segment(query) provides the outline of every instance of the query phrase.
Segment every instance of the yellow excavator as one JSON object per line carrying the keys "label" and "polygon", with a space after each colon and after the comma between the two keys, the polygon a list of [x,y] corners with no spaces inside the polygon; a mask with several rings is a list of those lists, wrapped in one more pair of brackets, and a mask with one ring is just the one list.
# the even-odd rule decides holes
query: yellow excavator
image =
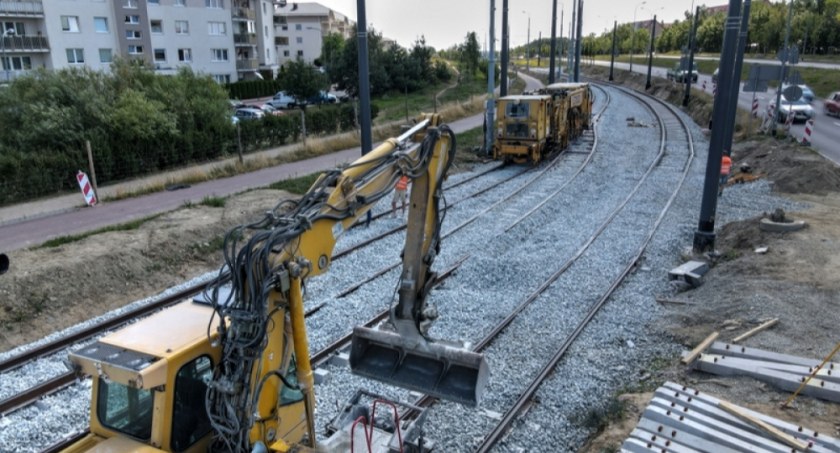
{"label": "yellow excavator", "polygon": [[[428,115],[399,138],[391,138],[347,167],[323,173],[301,199],[280,204],[260,221],[235,228],[225,236],[225,266],[203,296],[180,303],[70,353],[70,361],[79,372],[93,377],[89,434],[65,451],[126,452],[237,452],[346,451],[361,438],[366,448],[357,443],[356,451],[429,451],[429,443],[422,441],[421,418],[401,422],[393,402],[360,398],[360,391],[330,424],[332,434],[319,442],[315,432],[314,380],[305,324],[302,288],[306,279],[328,271],[336,240],[378,201],[389,194],[400,177],[406,174],[412,182],[405,246],[397,300],[391,303],[389,322],[377,329],[354,328],[349,360],[352,373],[471,406],[478,403],[489,372],[483,356],[429,336],[429,327],[438,313],[425,301],[436,275],[430,270],[440,246],[442,184],[455,152],[455,136],[437,115]],[[373,400],[394,407],[390,425],[376,424],[365,405]]]}

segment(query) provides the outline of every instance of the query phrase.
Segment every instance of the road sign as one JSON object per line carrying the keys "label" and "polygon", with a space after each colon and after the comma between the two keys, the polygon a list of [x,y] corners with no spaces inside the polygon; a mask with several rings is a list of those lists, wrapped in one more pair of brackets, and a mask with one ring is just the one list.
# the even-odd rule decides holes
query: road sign
{"label": "road sign", "polygon": [[777,59],[783,62],[787,61],[788,64],[798,64],[799,60],[799,53],[798,48],[795,44],[787,49],[781,49],[777,55]]}
{"label": "road sign", "polygon": [[799,100],[802,96],[803,93],[801,88],[797,85],[788,85],[783,91],[782,93],[786,100],[793,102]]}
{"label": "road sign", "polygon": [[768,81],[779,80],[781,76],[781,66],[775,65],[766,65],[754,64],[750,66],[749,76],[745,82],[743,90],[745,92],[766,92],[768,88]]}
{"label": "road sign", "polygon": [[743,92],[766,92],[768,89],[768,85],[767,81],[756,81],[753,79],[749,79],[744,82]]}

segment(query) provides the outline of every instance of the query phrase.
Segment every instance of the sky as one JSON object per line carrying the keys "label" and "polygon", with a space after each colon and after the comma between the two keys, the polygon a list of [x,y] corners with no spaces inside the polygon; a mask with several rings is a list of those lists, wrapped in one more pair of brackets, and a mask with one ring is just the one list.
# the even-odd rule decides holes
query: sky
{"label": "sky", "polygon": [[[367,23],[386,36],[407,47],[422,35],[428,44],[438,49],[444,49],[463,42],[468,31],[475,31],[483,48],[489,33],[489,16],[490,0],[366,0]],[[692,8],[693,0],[584,0],[583,15],[583,34],[599,33],[612,28],[613,21],[617,20],[619,24],[633,21],[635,11],[636,20],[651,19],[655,13],[658,20],[668,23],[684,18],[684,12]],[[535,40],[541,31],[544,37],[550,37],[552,0],[508,0],[509,12],[510,44],[513,48],[527,42],[529,17],[531,40]],[[357,16],[357,0],[319,0],[318,2],[355,20]],[[557,33],[560,34],[560,13],[564,11],[563,34],[567,36],[572,13],[572,0],[557,0]],[[495,0],[496,12],[496,37],[498,50],[500,40],[502,0]],[[728,4],[728,0],[698,0],[698,4],[713,6]]]}

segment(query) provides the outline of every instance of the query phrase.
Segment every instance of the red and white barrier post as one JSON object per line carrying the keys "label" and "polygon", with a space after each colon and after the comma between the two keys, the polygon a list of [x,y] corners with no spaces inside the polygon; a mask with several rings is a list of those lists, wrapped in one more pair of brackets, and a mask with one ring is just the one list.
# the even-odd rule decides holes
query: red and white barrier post
{"label": "red and white barrier post", "polygon": [[702,85],[702,90],[705,91],[706,91],[706,82],[707,81],[703,80]]}
{"label": "red and white barrier post", "polygon": [[753,96],[751,113],[753,118],[758,118],[759,102],[754,93]]}
{"label": "red and white barrier post", "polygon": [[96,195],[90,183],[86,174],[80,170],[79,170],[76,176],[78,182],[86,203],[89,206],[95,206],[97,202]]}
{"label": "red and white barrier post", "polygon": [[809,146],[811,145],[811,136],[813,131],[814,125],[814,119],[808,119],[805,126],[804,133],[802,140],[802,145]]}

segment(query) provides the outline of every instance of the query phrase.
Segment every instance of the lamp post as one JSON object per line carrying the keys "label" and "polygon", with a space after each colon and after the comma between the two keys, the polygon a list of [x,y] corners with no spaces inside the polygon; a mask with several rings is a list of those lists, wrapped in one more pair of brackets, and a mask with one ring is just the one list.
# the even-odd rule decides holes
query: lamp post
{"label": "lamp post", "polygon": [[523,10],[522,13],[528,16],[528,21],[527,30],[526,55],[526,71],[530,71],[530,14],[526,11]]}
{"label": "lamp post", "polygon": [[9,83],[10,81],[10,71],[12,64],[11,60],[7,57],[6,53],[5,44],[5,38],[14,34],[16,29],[10,28],[2,31],[4,32],[0,36],[0,53],[2,56],[2,64],[5,68],[6,82]]}
{"label": "lamp post", "polygon": [[631,38],[630,62],[629,70],[632,74],[633,68],[633,55],[635,51],[635,37],[637,29],[636,14],[639,7],[646,4],[646,0],[641,2],[634,7],[633,26],[633,35]]}

